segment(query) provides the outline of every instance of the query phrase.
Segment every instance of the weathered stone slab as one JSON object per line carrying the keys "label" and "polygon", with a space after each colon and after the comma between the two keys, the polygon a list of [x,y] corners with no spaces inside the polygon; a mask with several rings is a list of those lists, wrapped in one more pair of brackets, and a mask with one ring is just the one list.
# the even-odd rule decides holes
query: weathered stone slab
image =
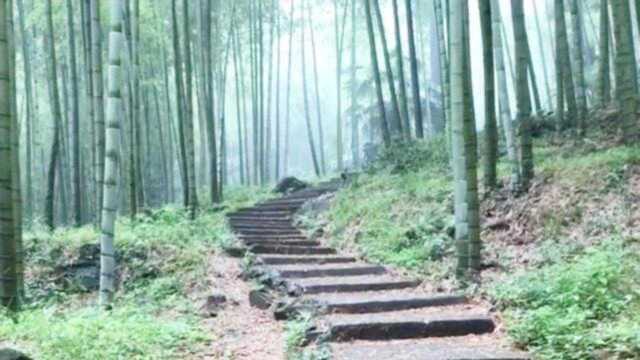
{"label": "weathered stone slab", "polygon": [[305,296],[304,300],[315,303],[327,313],[342,313],[353,314],[374,313],[415,309],[430,307],[447,306],[463,304],[468,300],[463,296],[459,295],[433,295],[429,296],[412,291],[400,290],[393,291],[352,293],[324,294]]}
{"label": "weathered stone slab", "polygon": [[280,256],[262,256],[257,259],[265,265],[275,265],[298,264],[326,264],[349,263],[357,261],[354,257],[344,256],[291,256],[284,255]]}
{"label": "weathered stone slab", "polygon": [[374,340],[407,339],[434,337],[448,337],[490,333],[495,329],[494,321],[488,316],[469,314],[462,309],[448,313],[441,313],[436,315],[415,313],[403,311],[372,314],[346,315],[330,315],[322,318],[323,328],[330,340],[338,342],[357,340]]}
{"label": "weathered stone slab", "polygon": [[272,254],[295,255],[301,255],[305,254],[312,255],[323,255],[334,254],[336,253],[335,249],[326,247],[302,246],[292,246],[270,245],[255,245],[250,247],[250,252],[257,254]]}
{"label": "weathered stone slab", "polygon": [[340,360],[365,359],[370,360],[530,360],[531,358],[526,354],[506,349],[490,340],[483,340],[478,344],[476,339],[462,337],[458,339],[450,339],[433,341],[429,339],[374,342],[339,343],[330,345],[330,349],[333,360]]}
{"label": "weathered stone slab", "polygon": [[302,294],[312,294],[338,292],[374,291],[413,288],[419,285],[419,281],[413,280],[399,279],[382,275],[377,276],[336,277],[312,279],[297,279],[288,281],[288,289],[289,293]]}
{"label": "weathered stone slab", "polygon": [[378,275],[386,273],[386,269],[382,266],[365,264],[334,264],[312,265],[289,265],[271,266],[270,268],[279,273],[282,278],[291,278],[289,279],[302,278],[331,277],[349,276],[370,275]]}

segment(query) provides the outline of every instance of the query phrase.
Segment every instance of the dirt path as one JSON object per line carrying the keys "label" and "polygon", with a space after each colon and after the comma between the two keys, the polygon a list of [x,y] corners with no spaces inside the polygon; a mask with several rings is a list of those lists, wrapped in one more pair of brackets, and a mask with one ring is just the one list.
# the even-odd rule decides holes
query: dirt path
{"label": "dirt path", "polygon": [[249,300],[250,283],[241,280],[240,276],[242,272],[241,260],[231,258],[224,255],[214,255],[211,260],[209,272],[209,288],[215,293],[225,294],[228,302],[216,317],[204,320],[206,327],[213,335],[213,341],[203,353],[194,358],[201,359],[225,359],[234,360],[246,359],[283,360],[284,356],[283,324],[276,321],[271,313],[259,310],[250,306]]}
{"label": "dirt path", "polygon": [[[251,272],[269,280],[265,284],[270,285],[277,298],[276,317],[289,318],[297,313],[311,309],[315,314],[313,329],[306,334],[308,341],[324,344],[330,351],[333,359],[401,360],[420,359],[443,360],[525,360],[529,358],[526,354],[514,352],[504,346],[497,320],[487,307],[474,303],[462,295],[454,293],[427,293],[421,289],[420,281],[402,276],[382,266],[365,263],[352,256],[343,254],[317,240],[309,238],[293,224],[293,216],[305,203],[335,189],[327,186],[304,190],[276,200],[271,200],[229,215],[230,222],[243,247],[255,255],[256,260]],[[251,359],[265,359],[265,357],[248,352]],[[267,321],[265,335],[274,325]],[[251,332],[264,331],[252,328]]]}

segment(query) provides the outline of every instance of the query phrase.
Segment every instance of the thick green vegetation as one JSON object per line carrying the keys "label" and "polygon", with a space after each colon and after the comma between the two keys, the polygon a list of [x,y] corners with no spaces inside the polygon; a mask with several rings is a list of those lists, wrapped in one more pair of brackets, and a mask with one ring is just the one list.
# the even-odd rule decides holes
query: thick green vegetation
{"label": "thick green vegetation", "polygon": [[202,296],[203,278],[206,278],[208,261],[232,238],[224,220],[224,212],[270,196],[259,188],[240,191],[231,191],[223,208],[204,210],[195,220],[191,220],[185,211],[169,207],[138,216],[134,222],[124,217],[118,220],[116,245],[118,254],[120,286],[112,310],[103,311],[98,308],[96,293],[82,288],[83,283],[62,277],[58,269],[75,262],[81,254],[89,252],[97,242],[98,235],[95,228],[61,229],[51,234],[37,225],[25,238],[27,266],[27,295],[30,302],[15,318],[0,315],[0,339],[15,345],[37,359],[149,359],[174,358],[211,340],[200,322],[197,296]]}
{"label": "thick green vegetation", "polygon": [[[535,160],[538,173],[530,193],[515,199],[502,190],[486,196],[482,211],[495,219],[506,219],[508,230],[494,229],[485,223],[483,229],[484,255],[488,271],[483,273],[482,290],[506,312],[506,324],[515,342],[543,359],[636,359],[640,351],[640,320],[636,315],[640,309],[638,241],[632,234],[638,214],[635,198],[640,185],[640,148],[607,144],[603,140],[558,145],[547,139],[537,139]],[[385,154],[368,172],[357,176],[350,185],[338,193],[331,209],[326,215],[328,237],[336,245],[357,250],[372,260],[410,270],[443,284],[451,284],[454,261],[451,179],[447,167],[447,159],[432,154],[446,154],[440,142],[431,145],[415,144],[393,154]],[[503,184],[507,182],[507,165],[501,162],[499,169]],[[521,259],[522,246],[526,246],[526,259]]]}
{"label": "thick green vegetation", "polygon": [[427,270],[433,262],[429,260],[440,260],[448,252],[452,250],[448,240],[453,227],[446,153],[444,140],[427,143],[418,143],[399,146],[390,152],[383,154],[381,159],[367,172],[357,175],[347,189],[338,193],[334,205],[328,214],[330,238],[335,245],[354,246],[372,260],[418,270]]}
{"label": "thick green vegetation", "polygon": [[510,333],[517,343],[530,347],[542,359],[591,359],[600,354],[599,358],[616,359],[633,359],[640,353],[640,271],[637,241],[634,247],[624,243],[618,238],[585,251],[574,258],[526,273],[522,272],[492,290],[494,297],[506,308]]}
{"label": "thick green vegetation", "polygon": [[323,344],[312,346],[305,346],[308,331],[312,328],[313,322],[313,314],[309,313],[301,313],[295,318],[287,321],[285,328],[285,355],[288,360],[326,360],[331,359],[328,348]]}

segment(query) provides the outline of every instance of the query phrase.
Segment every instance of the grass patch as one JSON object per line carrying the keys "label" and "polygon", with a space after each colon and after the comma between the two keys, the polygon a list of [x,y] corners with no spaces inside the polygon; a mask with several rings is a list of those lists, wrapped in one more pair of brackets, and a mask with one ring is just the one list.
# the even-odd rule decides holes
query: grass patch
{"label": "grass patch", "polygon": [[35,359],[149,359],[170,358],[178,355],[178,350],[200,342],[206,339],[206,334],[199,332],[196,317],[182,315],[172,319],[159,317],[154,307],[147,307],[132,303],[121,302],[116,305],[114,310],[109,312],[102,311],[93,306],[87,306],[70,309],[64,304],[53,305],[41,308],[27,310],[19,314],[15,323],[7,318],[0,317],[0,338],[19,343]]}
{"label": "grass patch", "polygon": [[331,359],[327,348],[322,345],[305,347],[306,343],[307,332],[313,325],[313,315],[309,313],[301,313],[294,319],[288,321],[285,326],[285,355],[288,360],[326,360]]}
{"label": "grass patch", "polygon": [[619,240],[613,240],[588,250],[572,259],[526,273],[520,273],[505,283],[499,284],[492,290],[492,295],[506,311],[509,332],[518,343],[531,349],[542,359],[576,360],[600,358],[599,355],[607,354],[604,358],[619,359],[637,358],[640,353],[640,318],[637,313],[640,308],[640,269],[637,248],[633,251]]}
{"label": "grass patch", "polygon": [[147,212],[134,219],[122,217],[117,220],[115,239],[120,287],[116,293],[113,310],[103,311],[97,308],[97,294],[59,282],[58,268],[73,263],[88,251],[95,251],[99,238],[98,230],[91,226],[75,229],[59,229],[52,233],[37,225],[25,234],[27,302],[23,311],[13,318],[0,314],[0,339],[17,346],[36,359],[148,359],[178,358],[211,340],[201,329],[201,320],[193,294],[207,277],[207,261],[234,238],[225,222],[225,213],[273,196],[263,189],[231,189],[226,193],[227,199],[222,206],[213,207],[205,203],[196,219],[191,221],[185,211],[174,206]]}
{"label": "grass patch", "polygon": [[334,246],[354,248],[370,260],[376,262],[394,265],[432,275],[444,275],[446,270],[433,268],[452,251],[450,238],[453,222],[450,194],[450,183],[444,139],[433,142],[420,142],[403,145],[389,153],[383,153],[380,160],[371,166],[368,171],[358,175],[348,187],[337,193],[333,206],[325,215],[328,225],[326,229]]}

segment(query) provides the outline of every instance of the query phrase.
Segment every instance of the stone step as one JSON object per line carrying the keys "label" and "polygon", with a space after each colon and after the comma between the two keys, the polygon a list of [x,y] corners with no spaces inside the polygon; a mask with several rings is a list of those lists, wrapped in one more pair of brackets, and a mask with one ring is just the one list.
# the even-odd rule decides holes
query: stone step
{"label": "stone step", "polygon": [[320,242],[311,240],[288,240],[270,239],[266,240],[262,239],[255,239],[253,240],[246,240],[242,241],[248,246],[255,245],[286,246],[321,246]]}
{"label": "stone step", "polygon": [[378,275],[386,273],[386,269],[382,266],[365,264],[355,264],[351,263],[349,264],[302,265],[286,265],[268,266],[267,268],[278,273],[280,277],[290,279],[328,277],[357,276],[366,275]]}
{"label": "stone step", "polygon": [[369,314],[334,314],[320,317],[317,333],[310,333],[311,337],[321,335],[331,341],[340,342],[359,340],[375,340],[408,339],[439,337],[448,337],[485,334],[493,332],[495,325],[492,319],[485,314],[479,313],[474,313],[463,307],[450,307],[446,310],[440,309],[426,309],[388,312]]}
{"label": "stone step", "polygon": [[369,292],[353,293],[323,294],[303,296],[302,302],[313,304],[324,312],[329,313],[345,313],[350,314],[373,313],[395,311],[464,304],[467,300],[464,296],[458,295],[427,295],[411,290],[394,290],[390,291]]}
{"label": "stone step", "polygon": [[258,241],[262,240],[273,241],[273,240],[278,241],[302,240],[308,240],[307,236],[297,235],[273,235],[267,234],[265,235],[240,235],[236,236],[241,240],[244,241]]}
{"label": "stone step", "polygon": [[235,212],[226,215],[231,218],[246,217],[269,218],[289,218],[294,214],[290,211],[286,211],[278,210],[275,211],[271,210],[258,210],[254,208],[244,208],[246,209],[241,209]]}
{"label": "stone step", "polygon": [[302,232],[297,229],[282,230],[276,229],[241,229],[243,228],[238,229],[234,228],[234,230],[240,235],[267,235],[290,236],[302,236]]}
{"label": "stone step", "polygon": [[238,222],[261,223],[268,223],[272,222],[275,223],[282,222],[291,223],[292,220],[290,215],[284,216],[264,216],[244,215],[242,214],[238,215],[232,214],[228,214],[227,217],[230,223]]}
{"label": "stone step", "polygon": [[282,225],[277,225],[265,224],[261,226],[253,224],[232,224],[232,228],[236,231],[250,231],[252,230],[266,232],[284,232],[288,231],[300,233],[299,229],[290,224]]}
{"label": "stone step", "polygon": [[244,221],[229,221],[230,225],[234,228],[266,228],[283,229],[287,229],[296,228],[290,220],[286,220],[279,222],[256,221],[252,222],[242,220]]}
{"label": "stone step", "polygon": [[267,245],[255,245],[250,248],[251,252],[255,254],[271,254],[294,255],[327,255],[336,253],[335,249],[331,248],[315,246],[301,246]]}
{"label": "stone step", "polygon": [[301,196],[303,197],[291,198],[282,198],[273,200],[269,200],[261,203],[257,205],[300,205],[305,203],[306,202],[316,198],[318,196]]}
{"label": "stone step", "polygon": [[284,255],[280,256],[262,256],[257,259],[265,265],[279,265],[302,264],[339,264],[356,262],[356,258],[345,256],[293,256]]}
{"label": "stone step", "polygon": [[251,208],[257,211],[284,211],[295,212],[302,207],[303,203],[286,203],[282,204],[259,204]]}
{"label": "stone step", "polygon": [[450,339],[432,339],[380,341],[359,341],[351,343],[334,343],[329,345],[332,360],[342,360],[364,359],[371,360],[528,360],[532,359],[527,354],[511,350],[485,334],[484,336],[467,336]]}
{"label": "stone step", "polygon": [[415,280],[401,279],[394,277],[382,275],[377,276],[363,276],[341,277],[331,277],[307,279],[292,279],[287,281],[287,289],[290,294],[296,294],[300,295],[305,294],[334,293],[341,292],[361,292],[400,289],[416,288],[420,282]]}

